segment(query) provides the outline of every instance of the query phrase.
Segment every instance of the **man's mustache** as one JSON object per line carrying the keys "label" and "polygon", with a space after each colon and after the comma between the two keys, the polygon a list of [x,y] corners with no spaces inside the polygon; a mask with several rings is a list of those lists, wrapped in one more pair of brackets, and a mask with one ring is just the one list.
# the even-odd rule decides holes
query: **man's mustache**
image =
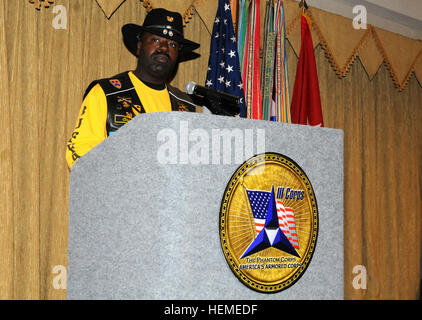
{"label": "man's mustache", "polygon": [[153,57],[160,56],[164,56],[168,58],[170,61],[170,55],[168,53],[160,51],[157,51],[153,53],[152,56]]}

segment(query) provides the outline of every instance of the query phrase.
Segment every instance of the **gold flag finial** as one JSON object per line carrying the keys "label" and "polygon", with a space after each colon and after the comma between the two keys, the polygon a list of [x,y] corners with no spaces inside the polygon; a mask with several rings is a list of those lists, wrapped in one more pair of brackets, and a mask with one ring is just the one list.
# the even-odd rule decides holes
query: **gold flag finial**
{"label": "gold flag finial", "polygon": [[304,12],[305,14],[308,9],[308,6],[305,0],[301,0],[299,4],[299,6],[302,10],[303,14]]}

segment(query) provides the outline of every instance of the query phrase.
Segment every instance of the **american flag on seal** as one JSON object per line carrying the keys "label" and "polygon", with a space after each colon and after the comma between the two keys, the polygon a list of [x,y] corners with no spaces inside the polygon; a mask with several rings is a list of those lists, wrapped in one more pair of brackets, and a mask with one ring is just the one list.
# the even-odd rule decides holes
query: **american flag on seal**
{"label": "american flag on seal", "polygon": [[[271,192],[255,190],[246,190],[254,218],[255,225],[257,234],[259,234],[265,226],[265,222],[266,218],[268,205],[271,197]],[[296,230],[294,210],[291,208],[286,208],[281,200],[277,199],[276,202],[278,219],[280,228],[286,237],[290,242],[295,249],[299,249],[299,243]]]}
{"label": "american flag on seal", "polygon": [[290,208],[286,208],[281,200],[277,199],[276,202],[277,212],[279,220],[280,227],[283,232],[292,245],[295,249],[299,249],[299,244],[296,229],[295,221],[294,210]]}

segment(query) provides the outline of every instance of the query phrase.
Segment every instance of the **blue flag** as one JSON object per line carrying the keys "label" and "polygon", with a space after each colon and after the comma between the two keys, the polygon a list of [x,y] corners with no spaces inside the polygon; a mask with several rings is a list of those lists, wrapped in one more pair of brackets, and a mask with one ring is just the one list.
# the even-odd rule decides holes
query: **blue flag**
{"label": "blue flag", "polygon": [[237,47],[237,41],[234,33],[232,17],[230,5],[230,0],[219,0],[219,4],[213,28],[210,51],[209,63],[205,87],[213,89],[231,94],[240,98],[240,117],[247,117],[242,79],[239,64],[239,59]]}

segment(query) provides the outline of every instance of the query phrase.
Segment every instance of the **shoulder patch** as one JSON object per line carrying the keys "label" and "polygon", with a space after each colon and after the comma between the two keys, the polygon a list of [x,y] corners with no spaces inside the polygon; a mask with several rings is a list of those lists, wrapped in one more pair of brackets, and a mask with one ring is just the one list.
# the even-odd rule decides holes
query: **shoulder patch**
{"label": "shoulder patch", "polygon": [[122,84],[121,84],[120,80],[116,79],[112,79],[108,81],[115,87],[115,88],[120,89],[122,88]]}

